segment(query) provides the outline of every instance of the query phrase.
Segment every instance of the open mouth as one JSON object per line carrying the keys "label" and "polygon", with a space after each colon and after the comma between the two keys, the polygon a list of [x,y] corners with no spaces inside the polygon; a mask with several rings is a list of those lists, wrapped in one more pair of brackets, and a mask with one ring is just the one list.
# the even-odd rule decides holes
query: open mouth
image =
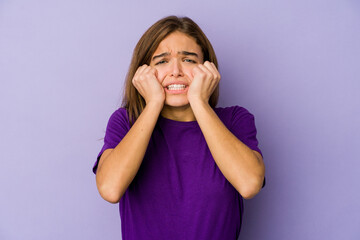
{"label": "open mouth", "polygon": [[188,85],[180,84],[171,84],[164,88],[165,90],[165,92],[172,94],[179,94],[186,93],[188,89]]}
{"label": "open mouth", "polygon": [[172,85],[168,85],[167,88],[169,90],[184,90],[186,87],[186,85],[180,84],[170,84]]}

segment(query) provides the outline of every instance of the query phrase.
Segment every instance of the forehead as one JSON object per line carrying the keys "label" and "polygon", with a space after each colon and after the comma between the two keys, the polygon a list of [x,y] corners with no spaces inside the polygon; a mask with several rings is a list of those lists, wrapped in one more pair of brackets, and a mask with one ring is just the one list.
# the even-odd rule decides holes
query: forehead
{"label": "forehead", "polygon": [[160,43],[158,47],[152,56],[166,52],[168,52],[172,54],[175,53],[183,51],[193,52],[197,53],[202,58],[202,54],[201,47],[196,43],[195,39],[183,33],[179,32],[176,32],[172,33],[163,40]]}

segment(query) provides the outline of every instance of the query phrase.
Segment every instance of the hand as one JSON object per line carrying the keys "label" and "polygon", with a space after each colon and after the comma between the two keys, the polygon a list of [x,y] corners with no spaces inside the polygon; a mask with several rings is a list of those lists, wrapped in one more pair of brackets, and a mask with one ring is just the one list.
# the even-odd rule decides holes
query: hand
{"label": "hand", "polygon": [[157,78],[157,71],[156,69],[145,64],[138,68],[133,77],[132,82],[134,86],[145,100],[147,104],[151,102],[159,103],[160,104],[164,104],[165,98],[165,93],[164,89]]}
{"label": "hand", "polygon": [[210,97],[212,93],[213,93],[219,82],[221,77],[214,63],[207,61],[203,63],[205,64],[200,64],[193,68],[192,72],[193,74],[193,78],[190,84],[187,95],[189,102],[199,101],[203,102],[208,103]]}

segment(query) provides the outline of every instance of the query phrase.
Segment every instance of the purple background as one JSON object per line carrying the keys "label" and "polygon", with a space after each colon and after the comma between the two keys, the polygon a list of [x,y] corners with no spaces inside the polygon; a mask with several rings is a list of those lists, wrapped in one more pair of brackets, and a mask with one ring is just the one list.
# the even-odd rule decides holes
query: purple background
{"label": "purple background", "polygon": [[286,0],[242,1],[88,1],[62,1],[34,0],[30,1],[2,0],[0,4],[0,50],[1,170],[0,239],[8,240],[39,239],[120,239],[120,220],[117,206],[106,202],[99,196],[91,169],[100,148],[109,116],[120,104],[123,82],[134,46],[144,31],[158,19],[171,14],[186,15],[194,19],[208,36],[218,55],[222,77],[220,106],[240,104],[255,114],[260,146],[265,156],[267,185],[254,199],[245,201],[244,223],[240,239],[253,240],[360,239],[360,195],[359,190],[360,104],[360,3],[355,0],[308,0],[290,1]]}

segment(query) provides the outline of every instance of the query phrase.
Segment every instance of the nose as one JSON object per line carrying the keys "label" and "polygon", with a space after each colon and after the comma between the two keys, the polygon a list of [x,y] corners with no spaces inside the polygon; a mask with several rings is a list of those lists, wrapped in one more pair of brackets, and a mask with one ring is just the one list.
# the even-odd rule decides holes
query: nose
{"label": "nose", "polygon": [[171,76],[176,77],[184,76],[183,75],[181,64],[178,60],[174,60],[172,65],[171,68]]}

